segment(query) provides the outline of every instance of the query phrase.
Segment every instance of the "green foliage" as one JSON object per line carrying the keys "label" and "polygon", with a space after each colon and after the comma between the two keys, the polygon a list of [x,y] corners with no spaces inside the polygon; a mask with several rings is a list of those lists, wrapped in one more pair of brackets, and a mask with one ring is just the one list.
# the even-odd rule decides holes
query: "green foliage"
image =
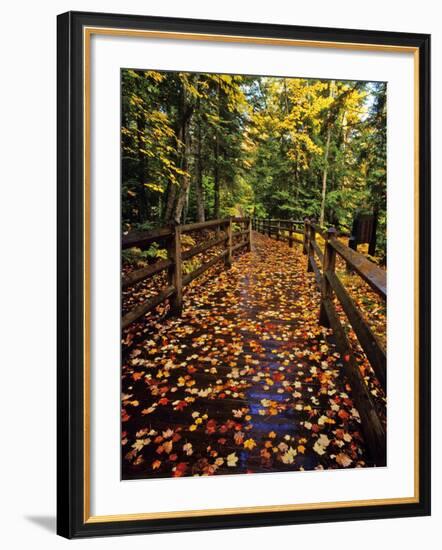
{"label": "green foliage", "polygon": [[190,273],[197,269],[201,264],[201,262],[195,257],[190,259],[183,262],[183,273],[186,274]]}
{"label": "green foliage", "polygon": [[339,230],[348,231],[357,211],[375,212],[379,214],[377,254],[386,256],[386,83],[331,81],[297,78],[250,77],[235,75],[124,70],[121,74],[122,92],[122,214],[124,231],[146,230],[173,222],[183,223],[219,217],[251,215],[289,219],[324,218],[324,225],[335,225]]}
{"label": "green foliage", "polygon": [[122,251],[122,260],[123,264],[127,264],[132,266],[141,268],[147,266],[151,260],[156,259],[168,259],[167,250],[163,249],[160,249],[158,243],[153,243],[148,249],[143,251],[137,247],[133,247]]}
{"label": "green foliage", "polygon": [[192,248],[192,247],[196,245],[196,243],[195,239],[188,234],[181,234],[180,239],[181,245],[186,249]]}

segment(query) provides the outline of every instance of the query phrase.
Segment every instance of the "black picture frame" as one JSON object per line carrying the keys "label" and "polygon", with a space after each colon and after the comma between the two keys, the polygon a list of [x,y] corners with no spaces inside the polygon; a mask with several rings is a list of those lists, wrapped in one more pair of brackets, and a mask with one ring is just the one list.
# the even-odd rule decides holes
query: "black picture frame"
{"label": "black picture frame", "polygon": [[[250,23],[77,12],[69,12],[58,16],[58,41],[57,45],[58,87],[57,113],[58,163],[57,171],[58,187],[58,240],[57,251],[58,286],[57,290],[58,308],[58,383],[58,412],[57,531],[59,535],[69,538],[208,529],[216,529],[386,518],[430,515],[430,36],[426,34],[403,33]],[[237,514],[224,514],[195,517],[144,519],[90,522],[85,516],[84,463],[84,405],[85,401],[84,358],[84,228],[85,220],[83,188],[84,166],[84,113],[83,52],[85,27],[99,27],[273,38],[337,43],[404,46],[415,48],[419,59],[419,202],[418,206],[419,216],[419,356],[419,499],[414,503],[358,506],[309,510],[256,512]]]}

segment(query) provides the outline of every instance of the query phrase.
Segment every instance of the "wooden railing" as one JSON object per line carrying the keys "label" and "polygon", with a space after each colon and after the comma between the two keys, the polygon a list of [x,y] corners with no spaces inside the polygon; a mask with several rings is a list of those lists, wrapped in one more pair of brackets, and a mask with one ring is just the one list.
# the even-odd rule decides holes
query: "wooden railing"
{"label": "wooden railing", "polygon": [[[222,260],[227,267],[231,266],[233,253],[246,246],[250,251],[252,226],[250,218],[229,218],[191,224],[178,225],[157,229],[147,232],[134,232],[124,236],[122,240],[122,249],[136,247],[142,249],[154,243],[161,243],[167,250],[167,259],[158,261],[153,264],[129,273],[122,278],[122,288],[127,289],[134,285],[159,273],[167,270],[168,284],[158,294],[136,306],[124,315],[122,319],[122,330],[126,328],[169,298],[171,313],[179,315],[182,309],[183,288],[210,268]],[[214,236],[205,242],[186,250],[182,250],[181,236],[185,234],[208,229],[215,231]],[[221,244],[221,252],[201,265],[192,272],[185,274],[182,263]]]}
{"label": "wooden railing", "polygon": [[252,218],[252,226],[255,231],[265,234],[278,240],[287,241],[290,247],[292,247],[294,242],[302,243],[303,227],[304,222],[300,221],[279,219],[261,218]]}
{"label": "wooden railing", "polygon": [[[386,301],[386,271],[382,269],[362,255],[349,248],[338,240],[335,228],[324,230],[312,220],[307,219],[301,222],[288,221],[283,224],[281,220],[254,220],[253,228],[257,231],[281,239],[287,239],[284,233],[289,226],[289,240],[292,233],[304,235],[302,240],[292,237],[292,242],[302,242],[304,253],[307,257],[307,270],[314,273],[315,279],[321,294],[321,303],[319,315],[319,324],[332,328],[335,341],[342,358],[345,372],[351,386],[355,404],[360,414],[363,431],[371,457],[378,466],[386,464],[386,434],[367,385],[355,359],[352,348],[335,306],[335,296],[339,302],[386,395],[386,351],[341,281],[336,271],[336,255],[340,256],[346,263],[348,269],[360,276],[382,300]],[[317,235],[322,236],[323,248],[318,244]],[[303,223],[303,232],[297,228]]]}

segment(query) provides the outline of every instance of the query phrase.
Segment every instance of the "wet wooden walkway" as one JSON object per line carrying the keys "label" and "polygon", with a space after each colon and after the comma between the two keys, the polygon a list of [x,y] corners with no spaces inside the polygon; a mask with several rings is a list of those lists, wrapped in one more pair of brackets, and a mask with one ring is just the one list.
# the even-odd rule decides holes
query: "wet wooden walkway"
{"label": "wet wooden walkway", "polygon": [[320,298],[312,273],[306,273],[306,261],[300,246],[292,247],[254,232],[252,251],[236,258],[231,268],[214,275],[213,270],[189,285],[186,291],[182,317],[163,320],[146,340],[136,346],[124,362],[122,376],[123,407],[122,414],[122,479],[361,467],[369,465],[361,433],[360,418],[352,400],[351,390],[344,377],[341,359],[326,329],[318,325]]}

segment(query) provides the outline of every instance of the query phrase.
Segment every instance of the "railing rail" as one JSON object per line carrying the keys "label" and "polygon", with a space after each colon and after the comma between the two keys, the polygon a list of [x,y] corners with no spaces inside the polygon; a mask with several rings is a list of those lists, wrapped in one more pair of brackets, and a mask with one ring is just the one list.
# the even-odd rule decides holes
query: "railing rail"
{"label": "railing rail", "polygon": [[[365,319],[336,273],[335,268],[336,263],[335,258],[337,254],[344,260],[349,268],[359,276],[385,301],[387,296],[386,287],[387,276],[385,271],[361,254],[354,251],[339,241],[334,227],[325,231],[310,220],[305,220],[305,231],[304,250],[307,255],[308,271],[313,271],[318,285],[321,290],[321,300],[320,323],[329,324],[328,316],[325,310],[324,301],[336,296],[340,303],[367,357],[381,384],[386,392],[386,352],[379,340],[373,332]],[[316,239],[316,234],[320,231],[324,239],[324,252],[320,247]],[[329,264],[326,256],[327,250],[329,257],[333,257],[333,262]]]}
{"label": "railing rail", "polygon": [[299,243],[302,242],[300,237],[303,233],[301,228],[304,222],[299,220],[276,219],[272,218],[255,218],[252,219],[252,226],[255,231],[268,235],[270,237],[274,237],[278,240],[289,242],[288,243],[291,248],[295,242]]}
{"label": "railing rail", "polygon": [[[240,217],[232,217],[191,224],[176,225],[144,232],[131,233],[122,237],[122,249],[133,247],[143,248],[155,242],[165,243],[168,253],[168,258],[129,273],[122,278],[121,284],[123,289],[128,289],[132,286],[161,272],[167,270],[168,276],[168,285],[157,294],[134,307],[122,317],[122,330],[126,328],[169,298],[171,310],[174,314],[181,314],[183,288],[221,260],[223,260],[227,268],[231,266],[233,252],[245,247],[250,251],[252,223],[250,218]],[[217,229],[217,236],[186,250],[182,250],[181,235],[206,229]],[[221,252],[195,269],[191,273],[183,274],[183,262],[197,255],[207,251],[219,245],[224,245]],[[241,230],[234,230],[238,225]]]}

